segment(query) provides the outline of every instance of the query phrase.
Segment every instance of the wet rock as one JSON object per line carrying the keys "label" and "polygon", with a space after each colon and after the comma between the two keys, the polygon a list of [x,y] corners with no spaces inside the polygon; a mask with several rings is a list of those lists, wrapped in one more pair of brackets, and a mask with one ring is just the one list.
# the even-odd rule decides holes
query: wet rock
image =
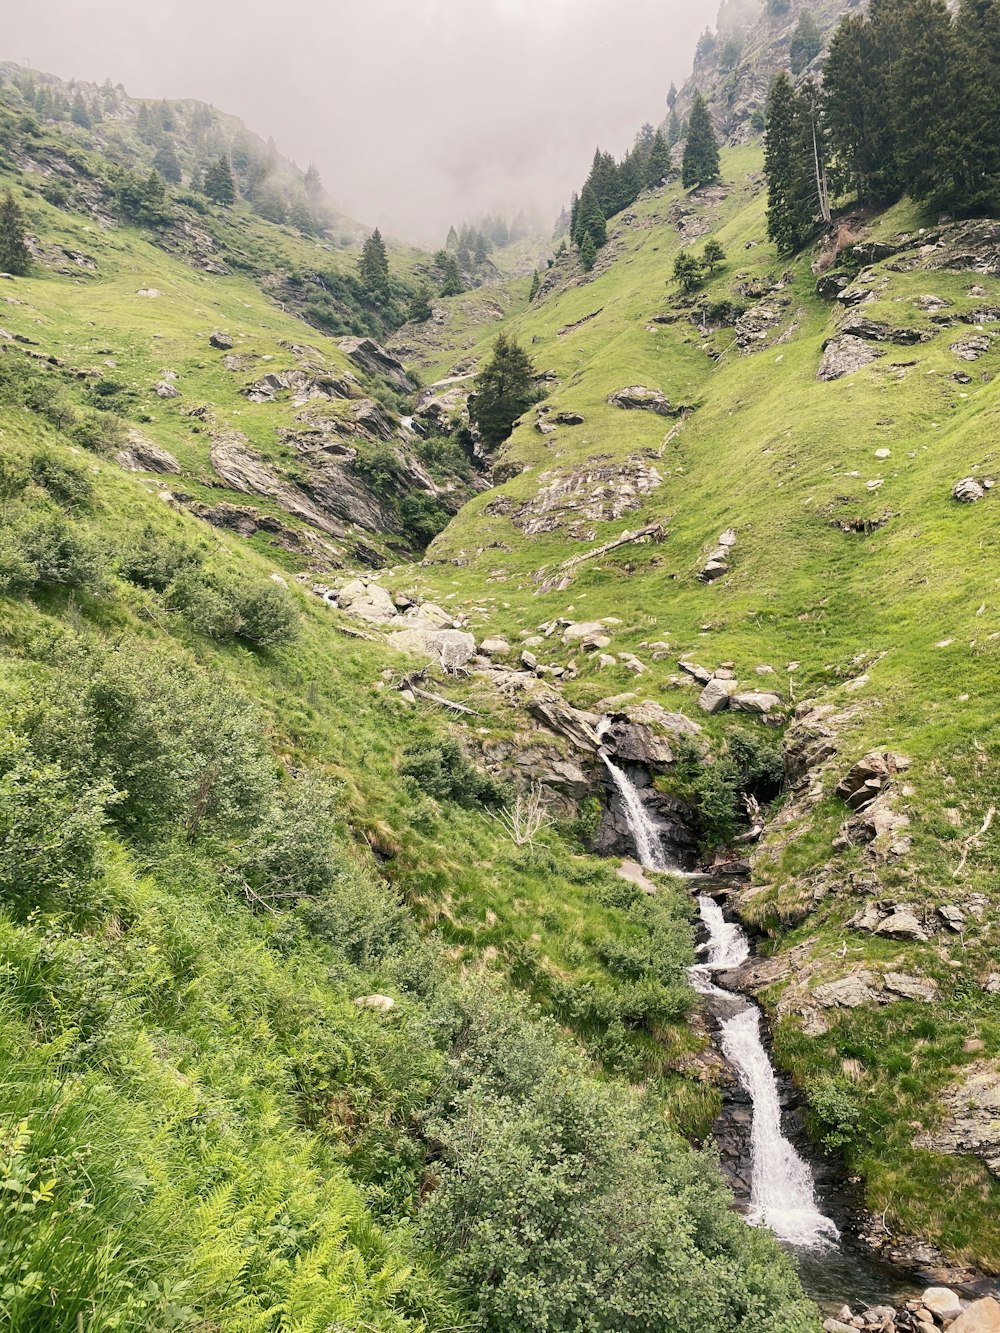
{"label": "wet rock", "polygon": [[735,691],[735,682],[716,679],[712,678],[706,685],[699,697],[698,704],[701,709],[712,716],[729,708],[732,695]]}
{"label": "wet rock", "polygon": [[127,435],[127,446],[116,455],[116,460],[123,469],[129,471],[176,475],[181,473],[181,465],[173,455],[156,444],[138,430],[132,429]]}
{"label": "wet rock", "polygon": [[662,390],[638,385],[633,385],[619,390],[609,396],[608,401],[609,405],[626,410],[643,410],[667,417],[678,416],[683,409],[672,406]]}
{"label": "wet rock", "polygon": [[953,488],[952,493],[953,498],[959,502],[968,504],[975,503],[984,498],[986,492],[982,484],[976,479],[972,477],[966,477],[957,482]]}
{"label": "wet rock", "polygon": [[910,760],[893,752],[870,751],[851,768],[836,788],[836,794],[854,810],[861,810],[887,788],[898,773],[910,768]]}
{"label": "wet rock", "polygon": [[371,338],[344,337],[338,340],[338,346],[350,359],[366,373],[388,380],[404,391],[412,391],[416,386],[401,362]]}
{"label": "wet rock", "polygon": [[821,381],[833,381],[856,372],[885,354],[883,350],[874,346],[862,339],[851,335],[842,335],[828,341],[824,346],[823,355],[816,378]]}
{"label": "wet rock", "polygon": [[221,331],[215,331],[210,336],[209,341],[211,346],[216,349],[228,351],[234,348],[234,342],[230,335]]}

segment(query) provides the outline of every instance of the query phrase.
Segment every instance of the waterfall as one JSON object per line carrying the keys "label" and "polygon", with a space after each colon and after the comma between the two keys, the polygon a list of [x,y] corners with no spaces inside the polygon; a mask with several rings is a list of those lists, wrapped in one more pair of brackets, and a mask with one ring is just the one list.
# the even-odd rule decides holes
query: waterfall
{"label": "waterfall", "polygon": [[645,806],[637,789],[626,773],[613,762],[602,749],[601,756],[620,796],[630,832],[634,841],[638,860],[643,867],[665,872],[671,868],[663,851],[661,834]]}
{"label": "waterfall", "polygon": [[720,1014],[723,1053],[735,1071],[752,1104],[750,1222],[768,1226],[780,1240],[797,1247],[815,1249],[827,1247],[840,1236],[835,1225],[817,1206],[810,1168],[782,1132],[779,1095],[774,1071],[761,1039],[760,1012],[757,1006],[713,984],[712,973],[737,966],[748,958],[751,950],[745,933],[737,924],[726,922],[720,907],[713,899],[704,894],[698,898],[701,917],[709,936],[704,962],[691,969],[691,980],[697,989],[717,1002]]}

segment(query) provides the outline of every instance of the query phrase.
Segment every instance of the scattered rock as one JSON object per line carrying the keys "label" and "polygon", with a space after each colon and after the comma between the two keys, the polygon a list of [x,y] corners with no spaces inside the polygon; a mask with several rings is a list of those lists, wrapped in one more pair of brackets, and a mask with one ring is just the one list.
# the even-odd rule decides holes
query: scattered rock
{"label": "scattered rock", "polygon": [[440,665],[447,671],[454,674],[465,669],[475,653],[475,640],[471,634],[458,630],[437,628],[413,621],[406,629],[401,629],[389,634],[387,641],[396,650],[421,654]]}
{"label": "scattered rock", "polygon": [[924,942],[928,939],[928,934],[912,909],[907,905],[901,905],[882,918],[874,928],[874,933],[898,939]]}
{"label": "scattered rock", "polygon": [[973,1302],[954,1323],[950,1325],[949,1333],[1000,1333],[1000,1304],[990,1296],[981,1300]]}
{"label": "scattered rock", "polygon": [[938,914],[948,928],[957,933],[961,933],[965,927],[966,921],[965,915],[959,907],[952,905],[942,905],[937,908]]}
{"label": "scattered rock", "polygon": [[962,1305],[956,1293],[945,1287],[932,1287],[925,1290],[921,1299],[921,1304],[925,1308],[940,1321],[947,1319],[956,1319],[962,1312]]}
{"label": "scattered rock", "polygon": [[214,349],[227,351],[232,350],[235,345],[231,336],[224,332],[220,331],[215,331],[210,335],[209,342]]}
{"label": "scattered rock", "polygon": [[873,976],[866,970],[837,980],[822,984],[813,989],[812,998],[823,1008],[839,1007],[846,1008],[856,1008],[875,1001],[876,995],[872,988]]}
{"label": "scattered rock", "polygon": [[510,511],[511,522],[523,533],[532,536],[561,529],[578,540],[595,540],[596,524],[614,521],[639,508],[662,483],[662,476],[648,458],[634,456],[617,463],[595,462],[569,472],[544,472],[540,478],[541,484],[536,495]]}
{"label": "scattered rock", "polygon": [[898,772],[904,771],[910,767],[910,760],[892,752],[871,751],[855,764],[837,786],[836,794],[855,810],[861,810],[878,796],[880,792],[886,789]]}
{"label": "scattered rock", "polygon": [[373,995],[357,997],[353,1002],[357,1007],[383,1013],[387,1013],[394,1008],[395,1002],[392,998],[384,995],[374,994]]}
{"label": "scattered rock", "polygon": [[397,611],[391,594],[379,584],[353,580],[340,590],[337,598],[340,609],[362,619],[375,623],[388,623],[397,619]]}
{"label": "scattered rock", "polygon": [[816,376],[819,381],[832,381],[856,372],[885,354],[883,350],[860,338],[850,335],[843,335],[828,341],[824,346],[822,360]]}
{"label": "scattered rock", "polygon": [[732,694],[735,693],[735,682],[720,680],[712,678],[706,685],[699,697],[698,704],[701,709],[712,716],[729,708]]}
{"label": "scattered rock", "polygon": [[666,417],[679,416],[684,409],[672,406],[665,394],[661,390],[644,386],[634,385],[619,390],[609,396],[607,404],[626,410],[647,410]]}
{"label": "scattered rock", "polygon": [[180,393],[173,383],[165,380],[161,380],[154,385],[154,389],[158,397],[162,400],[172,400],[180,397]]}
{"label": "scattered rock", "polygon": [[914,1145],[947,1154],[971,1154],[980,1158],[994,1175],[1000,1175],[1000,1067],[996,1062],[981,1060],[968,1065],[962,1075],[961,1082],[944,1093],[941,1099],[946,1113],[940,1124],[914,1140]]}
{"label": "scattered rock", "polygon": [[504,638],[488,638],[481,643],[480,650],[483,654],[491,658],[501,658],[508,657],[512,652],[511,646]]}
{"label": "scattered rock", "polygon": [[968,504],[975,503],[984,498],[986,492],[982,484],[976,479],[972,477],[965,477],[955,484],[952,491],[953,498],[959,502]]}
{"label": "scattered rock", "polygon": [[371,338],[344,337],[338,340],[338,346],[350,359],[366,373],[388,380],[404,391],[412,391],[416,386],[401,362]]}
{"label": "scattered rock", "polygon": [[887,972],[883,978],[883,982],[887,990],[903,998],[928,1003],[933,1001],[937,994],[937,984],[933,979],[915,977],[908,974],[893,972]]}
{"label": "scattered rock", "polygon": [[150,299],[155,299],[160,297],[161,293],[158,289],[152,288],[145,288],[137,290],[137,295]]}
{"label": "scattered rock", "polygon": [[763,692],[747,692],[733,695],[730,700],[730,706],[733,710],[760,716],[765,716],[781,707],[781,698],[775,694]]}
{"label": "scattered rock", "polygon": [[911,328],[893,328],[881,322],[869,319],[856,311],[847,315],[841,323],[840,328],[842,334],[867,341],[879,343],[891,343],[901,345],[912,345],[929,341],[932,335],[928,332]]}
{"label": "scattered rock", "polygon": [[558,425],[575,426],[584,424],[586,419],[582,414],[570,411],[563,411],[553,414],[552,421]]}
{"label": "scattered rock", "polygon": [[991,349],[991,339],[986,335],[977,335],[968,336],[951,345],[951,351],[963,361],[972,362],[977,360]]}
{"label": "scattered rock", "polygon": [[712,678],[712,673],[706,668],[698,664],[690,662],[684,659],[679,659],[678,665],[681,670],[700,684],[707,684]]}
{"label": "scattered rock", "polygon": [[156,444],[138,430],[132,429],[127,435],[127,447],[116,454],[116,460],[123,469],[130,471],[177,475],[181,473],[181,465],[173,455]]}
{"label": "scattered rock", "polygon": [[734,529],[730,528],[721,533],[716,547],[709,556],[698,576],[702,582],[712,582],[728,573],[728,560],[730,552],[737,542],[737,534]]}

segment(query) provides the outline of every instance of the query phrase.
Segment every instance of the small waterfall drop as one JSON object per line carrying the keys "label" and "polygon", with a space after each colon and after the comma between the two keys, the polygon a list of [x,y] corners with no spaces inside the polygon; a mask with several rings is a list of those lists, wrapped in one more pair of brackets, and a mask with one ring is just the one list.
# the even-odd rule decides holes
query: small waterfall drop
{"label": "small waterfall drop", "polygon": [[744,931],[737,924],[726,922],[719,904],[706,895],[699,896],[700,916],[707,930],[706,961],[691,969],[691,981],[700,992],[718,1002],[722,1049],[752,1104],[750,1222],[768,1226],[780,1240],[800,1249],[824,1249],[840,1237],[835,1224],[821,1212],[817,1204],[810,1168],[782,1132],[779,1093],[774,1071],[761,1038],[759,1007],[715,985],[711,978],[715,971],[736,967],[749,957],[750,947]]}
{"label": "small waterfall drop", "polygon": [[613,762],[602,749],[601,755],[621,799],[629,829],[636,847],[637,858],[644,868],[661,871],[671,870],[663,849],[661,834],[646,808],[637,789],[626,773]]}
{"label": "small waterfall drop", "polygon": [[[828,1247],[840,1237],[835,1224],[818,1209],[810,1168],[782,1132],[780,1102],[775,1074],[761,1038],[759,1008],[747,1000],[714,984],[713,973],[739,966],[751,955],[748,938],[738,924],[727,922],[719,905],[708,895],[699,896],[700,915],[708,933],[704,961],[689,970],[693,986],[714,1001],[720,1020],[723,1052],[734,1069],[752,1104],[751,1155],[752,1163],[750,1223],[768,1226],[780,1240],[799,1248],[816,1250]],[[639,861],[646,869],[670,871],[660,834],[631,778],[602,751],[601,756],[620,796]]]}

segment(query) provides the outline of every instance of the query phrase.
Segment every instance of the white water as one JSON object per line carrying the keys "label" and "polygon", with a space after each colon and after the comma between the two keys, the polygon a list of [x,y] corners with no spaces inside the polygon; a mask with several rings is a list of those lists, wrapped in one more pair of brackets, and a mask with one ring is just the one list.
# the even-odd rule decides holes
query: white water
{"label": "white water", "polygon": [[[752,1104],[751,1154],[752,1168],[749,1222],[768,1226],[780,1240],[797,1247],[815,1250],[825,1248],[840,1237],[835,1224],[821,1212],[817,1204],[809,1166],[783,1134],[777,1080],[760,1035],[760,1011],[755,1005],[713,984],[712,973],[740,966],[751,954],[747,936],[738,924],[727,922],[719,905],[708,895],[698,897],[701,918],[708,932],[705,961],[689,970],[692,983],[702,994],[714,997],[719,1004],[723,1052],[733,1067]],[[602,757],[619,793],[640,864],[652,870],[670,870],[658,829],[630,778],[602,752]]]}
{"label": "white water", "polygon": [[635,844],[638,860],[644,868],[667,872],[670,868],[663,849],[660,832],[643,803],[638,791],[627,775],[602,751],[602,758],[621,798],[627,822]]}
{"label": "white water", "polygon": [[[813,1249],[826,1248],[840,1236],[834,1223],[821,1212],[816,1200],[811,1170],[782,1131],[779,1094],[774,1071],[760,1036],[760,1009],[713,984],[712,973],[738,966],[750,956],[748,938],[739,926],[725,921],[721,908],[710,896],[699,896],[700,916],[709,934],[705,962],[691,969],[692,983],[703,993],[725,1001],[726,1017],[720,1017],[722,1049],[752,1103],[751,1153],[751,1196],[748,1220],[755,1225],[767,1225],[780,1240],[799,1248]],[[741,1007],[733,1013],[734,1002]]]}

